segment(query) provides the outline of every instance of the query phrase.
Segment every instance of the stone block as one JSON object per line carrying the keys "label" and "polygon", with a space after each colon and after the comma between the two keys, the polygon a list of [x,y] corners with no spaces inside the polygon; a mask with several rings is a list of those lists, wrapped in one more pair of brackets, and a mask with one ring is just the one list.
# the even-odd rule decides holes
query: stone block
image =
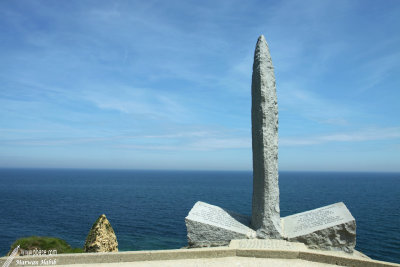
{"label": "stone block", "polygon": [[228,245],[231,240],[236,239],[254,238],[256,235],[255,231],[249,228],[250,222],[250,217],[226,210],[219,207],[198,201],[191,210],[185,220],[187,229],[188,243],[189,247],[204,247],[223,246]]}
{"label": "stone block", "polygon": [[352,253],[356,244],[356,223],[354,218],[346,207],[344,203],[340,202],[335,204],[296,214],[282,218],[282,223],[284,235],[289,241],[301,242],[313,249],[334,250],[339,250]]}

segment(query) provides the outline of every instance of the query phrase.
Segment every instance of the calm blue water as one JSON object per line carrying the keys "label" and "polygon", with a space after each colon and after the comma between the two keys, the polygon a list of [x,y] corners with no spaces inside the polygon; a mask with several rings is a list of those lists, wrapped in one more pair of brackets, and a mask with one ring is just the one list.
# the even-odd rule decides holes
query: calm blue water
{"label": "calm blue water", "polygon": [[[0,255],[6,254],[10,246],[17,238],[34,235],[45,236],[54,236],[64,239],[74,247],[82,247],[87,234],[93,223],[101,213],[105,213],[116,232],[120,250],[140,250],[180,248],[186,245],[186,230],[184,219],[195,202],[199,200],[247,215],[251,215],[252,172],[139,171],[93,170],[19,170],[1,169],[0,177]],[[300,212],[343,201],[356,219],[357,225],[357,245],[356,249],[375,259],[400,263],[400,173],[328,173],[306,172],[280,172],[281,216],[285,216]]]}

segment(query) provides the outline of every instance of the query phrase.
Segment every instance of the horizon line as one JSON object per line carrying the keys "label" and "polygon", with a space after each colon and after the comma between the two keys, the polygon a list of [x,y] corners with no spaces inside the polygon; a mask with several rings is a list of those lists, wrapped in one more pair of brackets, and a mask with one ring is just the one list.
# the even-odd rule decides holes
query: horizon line
{"label": "horizon line", "polygon": [[[94,168],[86,167],[88,168],[70,167],[1,167],[0,165],[0,170],[69,170],[74,171],[72,170],[91,171],[157,171],[174,172],[172,171],[179,172],[252,172],[252,170],[245,170],[223,169],[214,170],[212,169],[153,169],[128,168]],[[312,172],[316,173],[321,172],[352,173],[391,173],[400,174],[400,171],[383,171],[349,170],[278,170],[278,172]]]}

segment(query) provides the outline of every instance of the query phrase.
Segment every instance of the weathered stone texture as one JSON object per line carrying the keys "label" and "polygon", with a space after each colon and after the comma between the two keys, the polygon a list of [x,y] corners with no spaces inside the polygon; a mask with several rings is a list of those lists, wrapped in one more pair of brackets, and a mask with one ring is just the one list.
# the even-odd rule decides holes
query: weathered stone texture
{"label": "weathered stone texture", "polygon": [[187,230],[188,243],[189,247],[206,247],[223,246],[228,245],[231,240],[236,239],[255,238],[255,232],[248,227],[250,223],[250,217],[235,213],[210,204],[198,201],[194,206],[185,219]]}
{"label": "weathered stone texture", "polygon": [[252,226],[257,232],[258,238],[281,238],[282,234],[280,222],[279,194],[278,177],[278,110],[274,71],[267,43],[263,35],[258,38],[254,58],[252,80],[252,107],[251,111],[252,119],[252,140],[253,162],[253,188],[252,211]]}
{"label": "weathered stone texture", "polygon": [[282,218],[282,222],[285,237],[290,241],[295,241],[304,243],[310,248],[314,249],[331,250],[340,250],[350,253],[353,251],[356,244],[356,223],[354,218],[343,202],[339,202],[334,204],[308,211],[292,215]]}
{"label": "weathered stone texture", "polygon": [[103,213],[96,221],[93,225],[86,239],[84,247],[84,252],[118,252],[118,244],[116,236],[114,231],[110,223]]}
{"label": "weathered stone texture", "polygon": [[331,250],[344,251],[351,254],[354,250],[356,243],[356,221],[352,221],[343,224],[337,225],[305,235],[287,239],[290,241],[297,242],[301,242],[305,244],[309,248],[314,249]]}
{"label": "weathered stone texture", "polygon": [[187,229],[188,244],[190,248],[201,247],[209,247],[224,246],[228,245],[231,240],[238,239],[245,239],[247,235],[231,231],[211,225],[189,220],[186,219],[185,221]]}

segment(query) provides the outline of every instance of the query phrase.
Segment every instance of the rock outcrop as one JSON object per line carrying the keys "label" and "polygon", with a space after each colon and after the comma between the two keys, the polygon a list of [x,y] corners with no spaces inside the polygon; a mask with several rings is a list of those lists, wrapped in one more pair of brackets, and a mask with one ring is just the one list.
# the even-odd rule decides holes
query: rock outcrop
{"label": "rock outcrop", "polygon": [[84,252],[118,252],[118,244],[116,236],[114,231],[110,223],[103,213],[96,221],[93,225],[86,239],[84,247]]}

